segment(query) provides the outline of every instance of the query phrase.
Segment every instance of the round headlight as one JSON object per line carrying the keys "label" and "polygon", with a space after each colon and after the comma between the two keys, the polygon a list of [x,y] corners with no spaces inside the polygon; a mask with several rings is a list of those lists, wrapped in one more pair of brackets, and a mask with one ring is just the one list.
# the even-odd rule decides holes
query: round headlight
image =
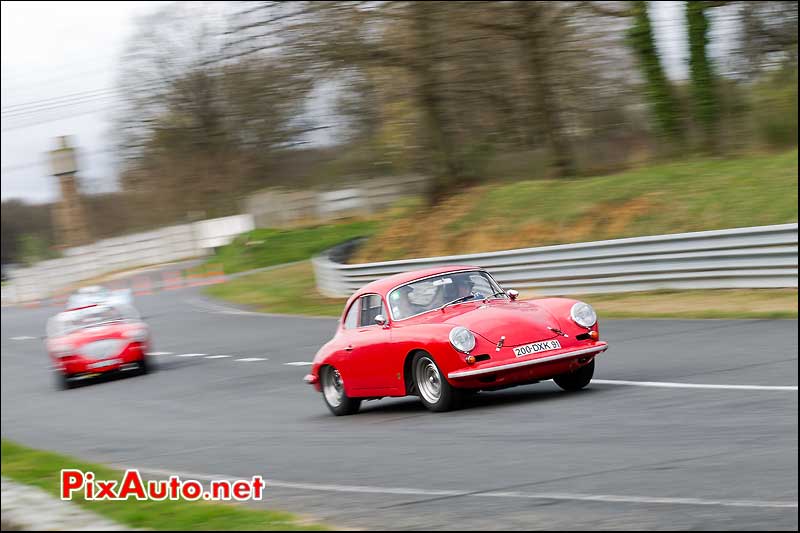
{"label": "round headlight", "polygon": [[570,313],[572,320],[574,321],[579,325],[586,328],[592,327],[597,321],[597,315],[591,305],[583,302],[577,302],[572,307]]}
{"label": "round headlight", "polygon": [[73,354],[75,350],[74,345],[68,342],[55,342],[51,344],[50,348],[53,354],[57,357],[65,357]]}
{"label": "round headlight", "polygon": [[129,339],[140,342],[146,341],[148,337],[148,333],[147,329],[143,328],[134,329],[128,330],[124,333],[124,336]]}
{"label": "round headlight", "polygon": [[457,350],[464,353],[468,353],[474,348],[476,343],[474,335],[466,328],[458,326],[452,329],[449,334],[449,339],[452,346]]}

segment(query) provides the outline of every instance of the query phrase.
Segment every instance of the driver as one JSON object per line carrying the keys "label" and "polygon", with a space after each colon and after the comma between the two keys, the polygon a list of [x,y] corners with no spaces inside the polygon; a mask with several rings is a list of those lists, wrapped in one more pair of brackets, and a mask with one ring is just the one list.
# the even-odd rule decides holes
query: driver
{"label": "driver", "polygon": [[463,298],[469,296],[475,295],[474,286],[471,279],[467,276],[461,275],[456,278],[456,294],[454,298]]}
{"label": "driver", "polygon": [[392,293],[391,298],[391,303],[393,316],[400,318],[404,318],[412,315],[416,313],[414,306],[410,300],[409,295],[413,290],[410,286],[405,286],[399,288]]}

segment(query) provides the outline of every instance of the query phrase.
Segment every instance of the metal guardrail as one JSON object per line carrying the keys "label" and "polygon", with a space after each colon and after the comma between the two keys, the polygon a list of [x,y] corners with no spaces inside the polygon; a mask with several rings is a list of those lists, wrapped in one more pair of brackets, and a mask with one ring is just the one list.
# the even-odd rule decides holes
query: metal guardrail
{"label": "metal guardrail", "polygon": [[789,224],[631,238],[473,254],[358,264],[343,264],[336,261],[341,254],[337,247],[313,258],[317,286],[322,294],[332,297],[346,297],[370,281],[396,273],[442,265],[473,265],[487,269],[506,288],[525,289],[544,295],[623,292],[666,289],[766,288],[798,287],[798,223]]}

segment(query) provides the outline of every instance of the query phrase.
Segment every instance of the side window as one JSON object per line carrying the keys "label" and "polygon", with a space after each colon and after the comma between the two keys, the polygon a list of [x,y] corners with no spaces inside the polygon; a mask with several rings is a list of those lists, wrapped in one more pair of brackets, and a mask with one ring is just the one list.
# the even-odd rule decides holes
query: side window
{"label": "side window", "polygon": [[361,299],[354,301],[345,317],[344,326],[345,329],[352,329],[357,327],[358,315],[358,310],[360,305]]}
{"label": "side window", "polygon": [[385,317],[385,312],[383,308],[382,300],[379,295],[366,295],[360,298],[361,306],[359,326],[363,327],[375,325],[374,318],[379,315],[383,314]]}

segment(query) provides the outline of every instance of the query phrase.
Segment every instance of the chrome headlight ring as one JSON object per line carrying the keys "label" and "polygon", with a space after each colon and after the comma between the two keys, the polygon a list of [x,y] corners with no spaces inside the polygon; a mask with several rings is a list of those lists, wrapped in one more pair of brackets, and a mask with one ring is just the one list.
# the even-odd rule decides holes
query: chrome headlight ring
{"label": "chrome headlight ring", "polygon": [[449,341],[454,348],[459,351],[467,354],[475,348],[476,342],[474,334],[466,328],[461,326],[455,326],[449,333]]}
{"label": "chrome headlight ring", "polygon": [[577,302],[571,307],[570,316],[573,321],[580,326],[586,328],[590,328],[597,323],[597,316],[595,311],[592,306],[584,302]]}

